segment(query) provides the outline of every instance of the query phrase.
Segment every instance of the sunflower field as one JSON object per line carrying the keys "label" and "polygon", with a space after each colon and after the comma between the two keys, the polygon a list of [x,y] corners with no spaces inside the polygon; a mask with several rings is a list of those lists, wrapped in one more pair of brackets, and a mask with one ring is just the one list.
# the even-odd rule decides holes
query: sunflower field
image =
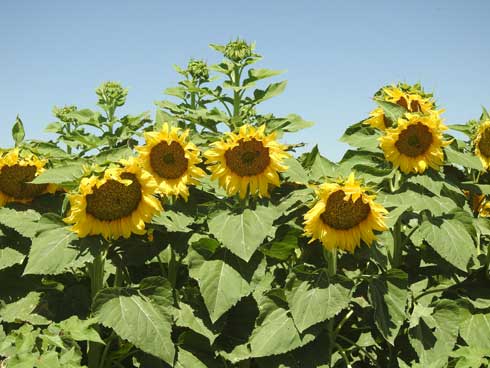
{"label": "sunflower field", "polygon": [[0,366],[11,368],[108,368],[112,367],[185,368],[441,367],[472,368],[490,367],[490,174],[490,116],[485,109],[478,119],[462,124],[444,124],[444,108],[419,84],[388,84],[373,94],[373,112],[348,128],[340,140],[350,146],[337,164],[322,156],[316,145],[309,152],[293,134],[314,124],[295,114],[280,116],[262,112],[260,105],[285,90],[286,81],[267,83],[268,78],[277,77],[281,71],[254,67],[261,58],[254,45],[238,39],[225,45],[211,45],[219,57],[214,65],[193,58],[184,68],[174,67],[181,77],[177,86],[165,89],[168,99],[157,102],[156,114],[123,115],[117,110],[125,104],[128,91],[117,82],[107,82],[96,88],[97,108],[54,107],[56,121],[46,126],[52,141],[27,140],[20,117],[11,129],[15,147],[0,151]]}

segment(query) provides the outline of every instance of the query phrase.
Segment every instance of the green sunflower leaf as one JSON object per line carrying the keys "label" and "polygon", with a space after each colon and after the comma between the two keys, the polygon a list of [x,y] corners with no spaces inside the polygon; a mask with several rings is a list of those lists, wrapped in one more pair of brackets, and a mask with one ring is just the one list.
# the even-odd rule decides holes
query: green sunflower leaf
{"label": "green sunflower leaf", "polygon": [[461,336],[469,346],[490,352],[490,314],[474,314],[464,321],[461,326],[460,333]]}
{"label": "green sunflower leaf", "polygon": [[208,222],[209,230],[211,234],[233,253],[244,260],[248,262],[256,250],[260,246],[267,236],[272,235],[275,231],[273,224],[275,216],[275,209],[271,207],[258,206],[255,210],[245,209],[242,214],[234,215],[227,211],[222,211]]}
{"label": "green sunflower leaf", "polygon": [[66,227],[62,227],[43,232],[32,239],[32,244],[24,274],[59,274],[64,272],[69,268],[79,268],[89,261],[94,257],[88,252],[84,252],[74,243],[78,237]]}
{"label": "green sunflower leaf", "polygon": [[448,162],[453,164],[462,166],[468,168],[475,169],[481,171],[484,169],[481,163],[480,159],[471,153],[466,153],[460,152],[456,150],[450,146],[444,148]]}
{"label": "green sunflower leaf", "polygon": [[46,325],[50,323],[50,321],[44,317],[34,312],[34,311],[39,304],[41,297],[41,293],[35,292],[30,292],[28,295],[12,303],[4,305],[0,307],[0,321],[8,322],[11,323],[28,322],[34,325]]}
{"label": "green sunflower leaf", "polygon": [[387,273],[372,280],[369,285],[369,297],[374,309],[375,322],[378,329],[385,339],[393,346],[401,326],[404,322],[406,318],[406,306],[408,298],[407,279],[407,274],[401,270],[391,269]]}
{"label": "green sunflower leaf", "polygon": [[12,138],[14,139],[15,145],[16,147],[20,145],[23,141],[25,137],[25,131],[23,123],[19,116],[17,116],[14,124],[12,128]]}
{"label": "green sunflower leaf", "polygon": [[288,297],[288,301],[291,310],[292,316],[299,331],[302,332],[314,324],[324,321],[333,317],[348,306],[350,301],[350,290],[339,284],[331,284],[326,288],[310,288],[309,283],[304,281],[295,288]]}
{"label": "green sunflower leaf", "polygon": [[200,290],[211,319],[213,323],[232,307],[243,297],[249,294],[251,290],[249,283],[244,279],[240,273],[224,261],[219,259],[215,260],[194,261],[191,254],[189,267],[190,276],[198,282]]}
{"label": "green sunflower leaf", "polygon": [[171,338],[171,317],[163,306],[152,303],[149,299],[139,295],[133,290],[121,288],[109,288],[101,291],[97,294],[93,306],[95,317],[101,324],[112,329],[122,338],[130,342],[143,351],[161,359],[171,365],[174,363],[175,351],[175,347]]}
{"label": "green sunflower leaf", "polygon": [[475,254],[476,250],[472,238],[464,224],[454,218],[437,218],[430,221],[424,221],[414,233],[411,238],[415,245],[421,246],[424,241],[428,243],[439,255],[454,266],[463,271],[467,271],[467,266],[469,261]]}
{"label": "green sunflower leaf", "polygon": [[71,183],[79,180],[82,175],[84,171],[83,167],[84,165],[84,160],[79,160],[79,161],[53,168],[48,169],[38,176],[31,182],[34,184],[58,184]]}

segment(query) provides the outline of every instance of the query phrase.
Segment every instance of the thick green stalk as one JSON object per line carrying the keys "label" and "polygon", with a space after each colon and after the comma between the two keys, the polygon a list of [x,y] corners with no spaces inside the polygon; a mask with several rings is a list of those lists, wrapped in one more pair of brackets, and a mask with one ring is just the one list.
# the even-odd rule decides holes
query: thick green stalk
{"label": "thick green stalk", "polygon": [[324,258],[327,264],[327,268],[328,276],[330,277],[334,276],[337,272],[337,250],[335,249],[329,251],[324,248],[323,250]]}
{"label": "thick green stalk", "polygon": [[[104,276],[105,254],[105,250],[100,250],[96,255],[91,265],[88,266],[88,268],[91,284],[91,298],[93,302],[97,293],[103,288],[104,284]],[[90,341],[88,344],[88,368],[98,368],[103,346],[102,344]],[[98,328],[96,325],[95,328],[98,332]]]}
{"label": "thick green stalk", "polygon": [[[323,248],[323,254],[327,264],[327,272],[329,277],[333,277],[337,272],[337,252],[335,248],[329,251]],[[327,321],[327,328],[329,340],[328,345],[328,366],[331,367],[331,359],[333,351],[333,347],[335,346],[336,335],[334,331],[334,317]]]}
{"label": "thick green stalk", "polygon": [[402,243],[401,225],[401,221],[402,220],[398,219],[394,226],[392,233],[393,235],[393,254],[391,258],[391,264],[392,268],[399,268],[401,261],[403,244]]}
{"label": "thick green stalk", "polygon": [[191,108],[194,110],[196,110],[196,95],[195,97],[196,93],[194,92],[192,92],[191,95]]}
{"label": "thick green stalk", "polygon": [[123,271],[121,267],[119,266],[116,267],[116,272],[114,282],[114,287],[118,287],[122,286],[123,278]]}
{"label": "thick green stalk", "polygon": [[174,303],[176,307],[178,304],[178,298],[176,286],[177,286],[177,279],[179,268],[179,262],[177,259],[175,252],[173,248],[171,248],[171,258],[169,262],[168,271],[168,278],[171,284],[173,292]]}
{"label": "thick green stalk", "polygon": [[[239,116],[240,110],[240,92],[235,90],[234,89],[233,98],[233,118],[235,118]],[[233,83],[235,87],[239,87],[240,85],[240,71],[238,66],[235,66]]]}
{"label": "thick green stalk", "polygon": [[485,277],[487,280],[490,279],[490,245],[487,245],[487,253],[486,257],[484,270],[485,272]]}

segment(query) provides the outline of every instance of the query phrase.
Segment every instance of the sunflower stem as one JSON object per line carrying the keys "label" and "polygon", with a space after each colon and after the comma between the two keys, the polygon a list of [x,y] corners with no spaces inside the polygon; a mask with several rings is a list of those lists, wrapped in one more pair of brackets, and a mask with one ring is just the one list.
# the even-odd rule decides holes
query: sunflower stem
{"label": "sunflower stem", "polygon": [[392,229],[393,239],[393,254],[391,258],[390,257],[392,268],[398,268],[401,262],[403,243],[402,245],[401,223],[400,219],[398,219],[394,226],[393,231]]}
{"label": "sunflower stem", "polygon": [[484,266],[485,273],[485,277],[487,280],[490,279],[490,245],[487,245],[487,253],[485,261],[485,268]]}
{"label": "sunflower stem", "polygon": [[175,252],[173,248],[171,248],[171,257],[169,262],[168,271],[168,278],[171,284],[173,292],[174,303],[176,307],[178,304],[177,291],[176,289],[178,269],[179,267],[179,263],[176,257]]}
{"label": "sunflower stem", "polygon": [[[104,287],[104,275],[105,257],[106,249],[101,247],[95,254],[93,262],[88,267],[88,272],[90,277],[91,285],[91,292],[92,306],[98,292]],[[88,342],[88,368],[99,368],[99,364],[103,346],[102,344],[91,341]],[[95,330],[99,332],[99,326],[94,326]]]}
{"label": "sunflower stem", "polygon": [[[327,273],[330,278],[334,276],[337,272],[337,253],[336,248],[329,250],[323,248],[323,255],[327,265]],[[327,323],[328,339],[328,366],[331,367],[331,359],[333,351],[333,347],[335,346],[336,334],[334,330],[334,318],[330,318]]]}
{"label": "sunflower stem", "polygon": [[123,271],[121,266],[117,266],[116,268],[116,272],[114,282],[114,287],[118,287],[122,286],[123,280]]}
{"label": "sunflower stem", "polygon": [[333,277],[337,272],[337,252],[336,248],[329,250],[323,248],[323,253],[327,266],[327,273],[329,277]]}
{"label": "sunflower stem", "polygon": [[[233,96],[233,115],[231,121],[233,126],[233,130],[237,128],[236,122],[236,118],[239,116],[240,112],[240,104],[241,96],[239,92],[235,90],[234,89]],[[234,75],[232,80],[235,87],[240,87],[240,81],[241,75],[240,66],[236,65],[235,64],[234,71]]]}

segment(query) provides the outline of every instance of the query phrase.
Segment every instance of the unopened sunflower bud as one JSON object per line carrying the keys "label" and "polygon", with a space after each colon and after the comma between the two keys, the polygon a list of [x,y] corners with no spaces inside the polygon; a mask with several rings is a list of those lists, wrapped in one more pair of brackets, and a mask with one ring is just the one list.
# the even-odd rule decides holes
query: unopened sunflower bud
{"label": "unopened sunflower bud", "polygon": [[63,122],[72,122],[76,121],[76,118],[71,117],[70,114],[76,111],[77,107],[73,105],[70,106],[58,107],[55,106],[53,109],[53,113],[56,118]]}
{"label": "unopened sunflower bud", "polygon": [[246,41],[237,39],[236,41],[232,41],[228,43],[225,47],[224,54],[227,58],[233,61],[238,62],[244,60],[252,55],[252,47]]}
{"label": "unopened sunflower bud", "polygon": [[188,64],[187,71],[190,74],[194,80],[199,80],[203,81],[208,80],[209,76],[209,73],[207,65],[204,61],[200,60],[190,60]]}
{"label": "unopened sunflower bud", "polygon": [[103,83],[96,89],[96,93],[99,98],[98,104],[103,105],[114,106],[121,106],[125,104],[127,93],[128,95],[128,90],[122,87],[118,82],[108,81]]}

